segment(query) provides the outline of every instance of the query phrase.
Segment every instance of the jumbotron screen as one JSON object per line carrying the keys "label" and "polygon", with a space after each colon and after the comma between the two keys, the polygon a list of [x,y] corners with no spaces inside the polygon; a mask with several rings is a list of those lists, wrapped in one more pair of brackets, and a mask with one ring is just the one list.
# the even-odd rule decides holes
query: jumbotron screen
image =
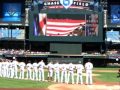
{"label": "jumbotron screen", "polygon": [[102,42],[103,40],[103,26],[103,14],[101,11],[100,5],[98,0],[46,0],[43,2],[39,2],[35,0],[33,0],[33,4],[34,8],[29,13],[29,22],[30,20],[29,27],[30,31],[29,35],[29,39],[32,41],[40,41],[57,42]]}
{"label": "jumbotron screen", "polygon": [[[94,36],[92,35],[97,36],[98,34],[98,15],[96,14],[51,14],[39,13],[39,14],[34,16],[34,35],[37,36],[42,36],[40,35],[49,36]],[[37,22],[38,20],[38,24]]]}
{"label": "jumbotron screen", "polygon": [[30,36],[29,34],[30,40],[47,41],[60,41],[77,42],[98,42],[103,40],[102,33],[102,15],[98,13],[94,13],[90,12],[86,13],[81,11],[81,13],[48,13],[43,12],[35,14],[36,13],[31,14],[30,19]]}

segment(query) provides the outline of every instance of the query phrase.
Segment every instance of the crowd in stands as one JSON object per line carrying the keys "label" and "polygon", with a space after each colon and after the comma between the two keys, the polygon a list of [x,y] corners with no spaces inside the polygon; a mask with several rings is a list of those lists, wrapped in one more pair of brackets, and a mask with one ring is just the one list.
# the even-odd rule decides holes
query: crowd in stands
{"label": "crowd in stands", "polygon": [[[18,55],[28,55],[26,54],[30,55],[34,55],[45,54],[50,54],[52,52],[46,51],[47,52],[39,51],[34,51],[28,50],[18,49],[20,50],[14,49],[0,49],[0,55],[5,54]],[[95,51],[97,52],[93,51],[90,51],[92,52],[82,52],[81,55],[86,55],[91,54],[96,55],[100,55],[102,53]]]}
{"label": "crowd in stands", "polygon": [[38,54],[49,54],[49,52],[45,52],[35,51],[26,50],[26,51],[22,49],[16,50],[18,49],[0,49],[0,55],[5,54],[18,55],[31,54],[31,55]]}

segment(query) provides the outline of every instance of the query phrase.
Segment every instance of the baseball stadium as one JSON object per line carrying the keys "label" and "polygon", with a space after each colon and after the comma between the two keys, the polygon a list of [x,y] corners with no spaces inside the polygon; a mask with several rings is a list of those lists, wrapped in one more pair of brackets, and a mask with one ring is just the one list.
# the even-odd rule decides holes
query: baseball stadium
{"label": "baseball stadium", "polygon": [[0,90],[120,90],[120,0],[0,0]]}

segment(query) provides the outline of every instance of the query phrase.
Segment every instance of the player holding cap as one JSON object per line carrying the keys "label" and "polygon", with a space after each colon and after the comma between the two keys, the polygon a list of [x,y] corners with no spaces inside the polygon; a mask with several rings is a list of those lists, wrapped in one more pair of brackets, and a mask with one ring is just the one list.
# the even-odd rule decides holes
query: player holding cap
{"label": "player holding cap", "polygon": [[24,75],[25,63],[23,62],[21,62],[19,63],[20,71],[19,79],[24,79]]}
{"label": "player holding cap", "polygon": [[92,78],[92,73],[93,65],[90,61],[89,59],[89,61],[85,63],[86,76],[86,82],[87,86],[89,83],[91,85],[93,83]]}
{"label": "player holding cap", "polygon": [[60,66],[58,62],[57,61],[54,65],[54,82],[58,82],[56,81],[60,82]]}
{"label": "player holding cap", "polygon": [[66,84],[67,82],[67,64],[62,64],[61,67],[61,83],[65,82]]}
{"label": "player holding cap", "polygon": [[72,84],[74,84],[74,66],[71,62],[68,66],[68,79],[67,83],[71,82],[70,81],[70,78],[72,78]]}
{"label": "player holding cap", "polygon": [[18,73],[17,75],[18,71],[18,69],[17,65],[18,67],[18,62],[14,56],[13,58],[13,63],[12,61],[13,69],[13,77],[18,78]]}
{"label": "player holding cap", "polygon": [[48,70],[48,81],[51,81],[53,76],[53,63],[51,62],[49,62],[47,66]]}
{"label": "player holding cap", "polygon": [[5,62],[6,66],[5,64],[6,72],[6,76],[7,78],[9,74],[7,73],[9,73],[8,69],[9,71],[9,61],[8,63],[9,60],[7,58]]}
{"label": "player holding cap", "polygon": [[0,77],[2,77],[2,60],[0,58]]}
{"label": "player holding cap", "polygon": [[38,64],[38,68],[39,72],[38,70],[39,76],[39,81],[42,81],[40,80],[44,81],[44,70],[45,64],[42,59]]}
{"label": "player holding cap", "polygon": [[33,80],[38,80],[38,63],[35,61],[33,64]]}
{"label": "player holding cap", "polygon": [[13,64],[11,60],[10,59],[9,64],[8,69],[9,67],[8,72],[8,78],[13,78],[14,75],[13,70]]}
{"label": "player holding cap", "polygon": [[26,78],[32,80],[32,67],[33,67],[31,63],[30,62],[29,60],[26,66],[27,70]]}
{"label": "player holding cap", "polygon": [[78,84],[80,80],[81,85],[82,83],[83,85],[83,81],[82,72],[84,68],[84,67],[81,63],[81,61],[78,62],[80,63],[76,65],[77,73],[76,85],[77,84]]}

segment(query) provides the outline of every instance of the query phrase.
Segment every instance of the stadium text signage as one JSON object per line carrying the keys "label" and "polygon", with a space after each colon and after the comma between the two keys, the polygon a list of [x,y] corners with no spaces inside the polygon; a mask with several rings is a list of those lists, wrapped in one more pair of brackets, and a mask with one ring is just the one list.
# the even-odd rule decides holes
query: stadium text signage
{"label": "stadium text signage", "polygon": [[44,6],[47,6],[49,8],[67,8],[65,9],[71,8],[84,9],[89,9],[90,1],[85,2],[84,0],[83,1],[79,1],[67,0],[62,0],[58,1],[54,0],[49,0],[46,2],[44,2]]}

